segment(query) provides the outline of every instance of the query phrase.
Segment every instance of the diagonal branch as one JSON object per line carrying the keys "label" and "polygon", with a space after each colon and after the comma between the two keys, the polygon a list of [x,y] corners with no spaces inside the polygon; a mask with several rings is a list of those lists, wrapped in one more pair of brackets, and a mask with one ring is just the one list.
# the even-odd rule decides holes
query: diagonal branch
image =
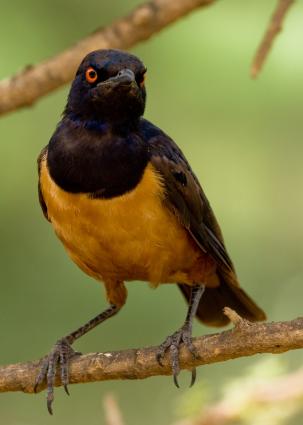
{"label": "diagonal branch", "polygon": [[[251,323],[241,319],[235,312],[225,307],[225,313],[235,325],[234,329],[197,338],[193,341],[200,357],[193,359],[186,349],[181,349],[180,359],[181,369],[190,369],[195,366],[209,364],[247,356],[251,356],[260,353],[280,353],[296,349],[303,348],[303,318],[299,318],[286,322],[258,323]],[[165,358],[163,368],[156,361],[157,346],[140,349],[132,349],[109,353],[94,353],[78,356],[71,361],[70,368],[70,383],[83,383],[107,380],[126,379],[143,379],[147,377],[172,374],[168,356]],[[41,365],[41,361],[14,364],[0,367],[0,392],[19,391],[34,393],[34,383]],[[58,376],[55,385],[60,386],[60,381]],[[41,391],[45,385],[38,389]]]}
{"label": "diagonal branch", "polygon": [[116,21],[111,25],[97,30],[68,49],[53,57],[34,66],[29,66],[16,75],[0,82],[0,115],[19,108],[32,105],[37,99],[58,88],[72,79],[77,67],[84,56],[92,50],[109,48],[128,49],[139,42],[147,39],[178,19],[197,8],[207,6],[216,0],[153,0],[138,7],[128,16]]}
{"label": "diagonal branch", "polygon": [[294,2],[294,0],[278,0],[278,3],[265,34],[259,46],[252,63],[251,70],[251,74],[252,78],[256,78],[261,70],[264,63],[268,55],[274,40],[282,28],[282,23],[290,7]]}

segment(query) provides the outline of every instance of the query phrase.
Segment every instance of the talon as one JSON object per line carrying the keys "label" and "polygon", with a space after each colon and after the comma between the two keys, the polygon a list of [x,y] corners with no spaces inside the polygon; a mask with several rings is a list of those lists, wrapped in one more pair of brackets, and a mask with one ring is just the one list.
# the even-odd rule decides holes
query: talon
{"label": "talon", "polygon": [[[195,348],[192,342],[191,331],[191,327],[189,327],[187,323],[185,325],[168,338],[160,346],[156,358],[159,364],[163,367],[162,359],[166,351],[170,350],[170,355],[172,371],[174,383],[177,388],[180,388],[178,381],[178,376],[180,372],[179,357],[180,348],[183,342],[194,358],[197,358],[197,353]],[[196,378],[196,370],[195,367],[192,371],[192,374],[190,386],[194,385]]]}
{"label": "talon", "polygon": [[178,381],[178,376],[179,375],[175,374],[173,376],[174,383],[177,388],[180,388]]}
{"label": "talon", "polygon": [[53,412],[52,406],[54,399],[54,386],[56,374],[58,367],[60,368],[60,372],[61,382],[67,395],[70,395],[68,389],[69,379],[69,375],[68,364],[70,359],[76,354],[66,339],[62,339],[57,342],[53,348],[48,356],[44,358],[42,362],[42,366],[35,383],[34,389],[35,393],[40,384],[45,380],[47,381],[47,407],[48,411],[52,416]]}
{"label": "talon", "polygon": [[38,380],[39,376],[38,377],[36,380],[34,387],[34,393],[37,393],[38,388],[40,384],[40,380]]}
{"label": "talon", "polygon": [[43,360],[41,368],[39,373],[36,379],[34,387],[34,392],[36,393],[38,388],[42,383],[44,380],[47,373],[47,361],[48,357],[45,357]]}
{"label": "talon", "polygon": [[193,386],[196,380],[197,372],[196,373],[196,368],[193,368],[192,371],[191,377],[191,381],[189,387],[190,389]]}
{"label": "talon", "polygon": [[47,408],[50,415],[53,415],[52,405],[54,398],[53,396],[52,398],[48,396],[47,401]]}

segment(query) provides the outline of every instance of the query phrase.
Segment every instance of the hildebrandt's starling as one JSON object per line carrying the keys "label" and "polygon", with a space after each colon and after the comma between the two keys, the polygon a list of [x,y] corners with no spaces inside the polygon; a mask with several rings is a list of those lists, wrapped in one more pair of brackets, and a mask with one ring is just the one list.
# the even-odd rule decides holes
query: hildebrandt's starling
{"label": "hildebrandt's starling", "polygon": [[[85,273],[103,283],[109,304],[107,309],[78,329],[57,341],[50,353],[45,359],[36,383],[36,388],[47,379],[47,408],[52,414],[56,368],[60,369],[62,383],[68,392],[68,362],[75,352],[71,346],[75,341],[102,322],[118,313],[126,301],[127,293],[125,282],[143,280],[155,287],[165,283],[176,283],[189,304],[184,324],[159,346],[157,358],[160,363],[165,353],[169,352],[174,380],[178,384],[180,346],[184,344],[194,356],[195,351],[192,341],[192,322],[195,315],[203,323],[213,326],[224,326],[229,322],[222,310],[226,305],[236,310],[241,316],[253,321],[266,319],[264,313],[239,286],[233,264],[226,250],[218,223],[198,180],[180,149],[168,135],[143,117],[146,95],[144,80],[146,72],[144,64],[134,55],[116,50],[100,50],[89,53],[82,61],[72,84],[63,116],[48,144],[39,155],[39,198],[43,212],[71,258]],[[192,371],[192,384],[195,378],[195,370]]]}

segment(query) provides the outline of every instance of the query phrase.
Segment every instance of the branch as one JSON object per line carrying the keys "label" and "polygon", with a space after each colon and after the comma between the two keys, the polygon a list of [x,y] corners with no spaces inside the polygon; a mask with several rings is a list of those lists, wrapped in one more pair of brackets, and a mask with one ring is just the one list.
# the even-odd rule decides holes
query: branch
{"label": "branch", "polygon": [[252,78],[256,78],[261,70],[264,63],[268,55],[274,40],[282,28],[282,23],[290,7],[294,2],[294,0],[278,0],[278,3],[267,29],[256,53],[251,67],[251,74]]}
{"label": "branch", "polygon": [[[185,348],[181,348],[180,357],[180,365],[182,369],[190,369],[197,366],[224,361],[241,357],[250,356],[260,353],[280,353],[295,349],[303,348],[303,318],[298,318],[289,322],[251,323],[241,319],[235,312],[225,307],[225,314],[231,319],[235,326],[232,330],[204,336],[194,339],[194,344],[200,357],[194,359]],[[171,375],[171,368],[168,356],[164,359],[162,368],[156,360],[157,346],[140,349],[131,349],[122,351],[103,353],[92,353],[75,357],[70,364],[70,383],[83,383],[108,380],[127,379],[144,379],[152,376]],[[41,366],[41,361],[14,364],[0,367],[0,392],[21,391],[28,393],[34,393],[34,383]],[[55,385],[60,387],[61,383],[58,375]],[[38,389],[40,391],[45,388],[45,384]]]}
{"label": "branch", "polygon": [[79,64],[85,55],[93,50],[113,48],[122,49],[128,49],[139,42],[147,39],[178,19],[199,7],[205,7],[216,0],[153,0],[138,7],[128,16],[118,20],[108,27],[99,29],[70,48],[53,57],[34,66],[30,65],[16,75],[0,82],[0,115],[19,108],[32,105],[37,99],[58,88],[72,79]]}

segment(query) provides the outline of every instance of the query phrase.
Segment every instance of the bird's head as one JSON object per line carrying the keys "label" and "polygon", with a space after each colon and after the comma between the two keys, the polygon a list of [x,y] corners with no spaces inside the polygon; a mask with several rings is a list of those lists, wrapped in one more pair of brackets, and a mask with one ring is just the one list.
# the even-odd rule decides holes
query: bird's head
{"label": "bird's head", "polygon": [[90,53],[85,57],[79,67],[71,87],[65,112],[67,114],[72,114],[80,119],[87,120],[98,120],[113,123],[121,123],[136,120],[144,113],[146,94],[144,83],[146,69],[143,63],[135,56],[126,52],[115,50],[98,50]]}

